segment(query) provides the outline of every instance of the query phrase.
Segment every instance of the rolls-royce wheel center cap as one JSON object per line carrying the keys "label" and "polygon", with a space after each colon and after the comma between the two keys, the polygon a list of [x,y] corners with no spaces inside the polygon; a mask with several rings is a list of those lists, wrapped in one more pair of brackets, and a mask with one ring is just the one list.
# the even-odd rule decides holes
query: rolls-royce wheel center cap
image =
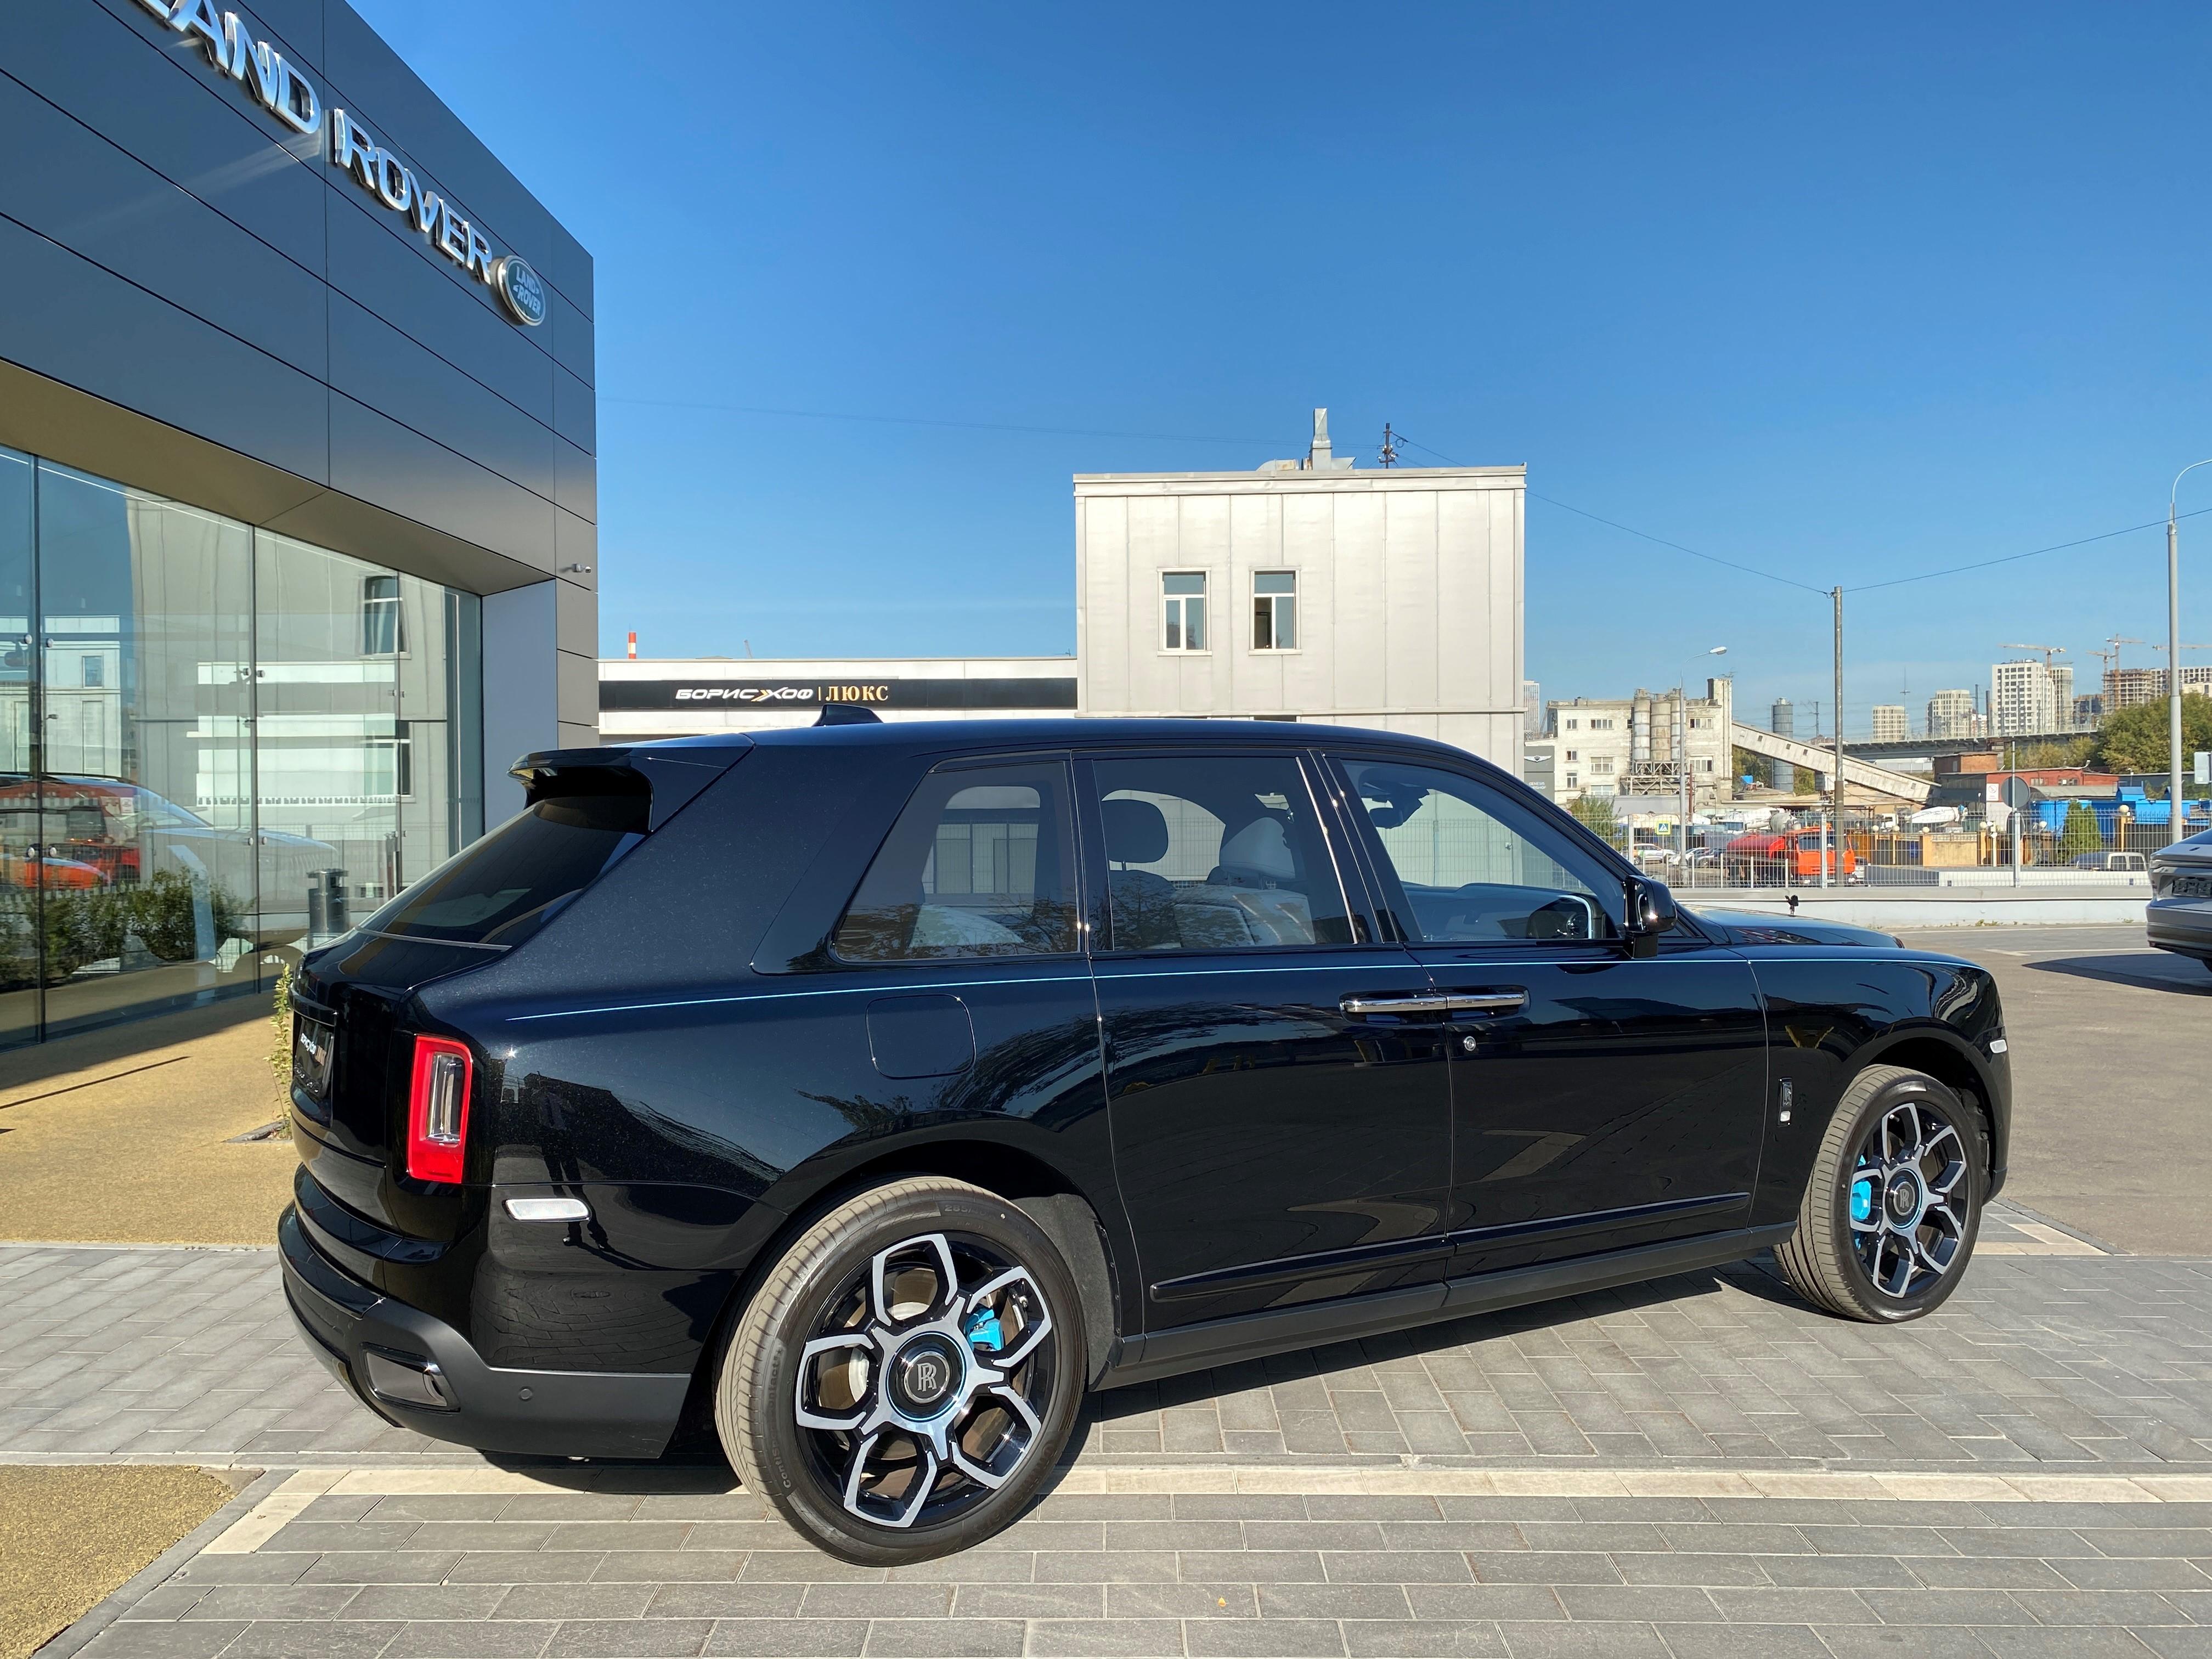
{"label": "rolls-royce wheel center cap", "polygon": [[1900,1170],[1893,1175],[1887,1187],[1887,1201],[1893,1220],[1901,1224],[1916,1219],[1921,1202],[1921,1183],[1906,1171]]}
{"label": "rolls-royce wheel center cap", "polygon": [[902,1413],[915,1419],[935,1416],[958,1393],[964,1362],[950,1340],[939,1335],[921,1336],[902,1348],[890,1363],[890,1382],[894,1401]]}

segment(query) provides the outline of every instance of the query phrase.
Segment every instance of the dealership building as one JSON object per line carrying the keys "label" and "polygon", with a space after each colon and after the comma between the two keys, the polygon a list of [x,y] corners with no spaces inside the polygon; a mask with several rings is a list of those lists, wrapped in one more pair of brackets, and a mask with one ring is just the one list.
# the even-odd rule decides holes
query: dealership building
{"label": "dealership building", "polygon": [[596,742],[596,476],[592,258],[343,0],[46,0],[12,11],[1,69],[0,294],[0,1047],[266,984],[288,953],[358,916],[522,804],[504,769],[523,750]]}
{"label": "dealership building", "polygon": [[1525,716],[1522,672],[1523,467],[1361,468],[1335,453],[1321,410],[1305,455],[1243,472],[1079,475],[1073,479],[1077,654],[1064,658],[887,660],[614,659],[600,664],[601,727],[606,741],[807,723],[824,700],[865,703],[887,720],[1076,714],[1322,721],[1441,738],[1518,772]]}

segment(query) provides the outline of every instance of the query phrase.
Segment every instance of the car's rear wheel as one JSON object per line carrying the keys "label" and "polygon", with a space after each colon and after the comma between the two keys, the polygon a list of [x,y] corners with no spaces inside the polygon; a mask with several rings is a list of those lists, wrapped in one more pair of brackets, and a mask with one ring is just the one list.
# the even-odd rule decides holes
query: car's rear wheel
{"label": "car's rear wheel", "polygon": [[1075,1424],[1086,1373],[1082,1319],[1072,1275],[1049,1238],[1013,1204],[979,1188],[939,1178],[909,1178],[872,1188],[837,1206],[805,1231],[773,1268],[733,1329],[716,1378],[715,1417],[721,1441],[741,1479],[813,1543],[842,1559],[875,1566],[919,1561],[969,1547],[1014,1521],[1048,1478]]}
{"label": "car's rear wheel", "polygon": [[1923,1316],[1941,1304],[1954,1290],[1973,1251],[1989,1166],[1988,1139],[1979,1111],[1937,1079],[1900,1066],[1867,1067],[1848,1087],[1825,1133],[1802,1201],[1796,1231],[1774,1254],[1787,1279],[1808,1301],[1840,1316],[1873,1322],[1898,1322]]}

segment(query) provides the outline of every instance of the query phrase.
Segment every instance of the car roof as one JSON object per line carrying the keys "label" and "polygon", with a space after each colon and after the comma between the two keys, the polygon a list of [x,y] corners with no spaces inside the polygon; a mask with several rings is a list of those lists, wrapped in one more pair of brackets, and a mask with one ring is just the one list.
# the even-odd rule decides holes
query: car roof
{"label": "car roof", "polygon": [[688,749],[730,746],[732,739],[767,747],[817,747],[891,750],[914,753],[1030,748],[1105,748],[1127,745],[1214,747],[1225,744],[1302,749],[1316,746],[1383,746],[1401,751],[1425,751],[1440,760],[1492,765],[1461,749],[1431,738],[1370,729],[1306,722],[1181,718],[1071,717],[873,722],[767,728],[750,732],[610,746],[680,752]]}

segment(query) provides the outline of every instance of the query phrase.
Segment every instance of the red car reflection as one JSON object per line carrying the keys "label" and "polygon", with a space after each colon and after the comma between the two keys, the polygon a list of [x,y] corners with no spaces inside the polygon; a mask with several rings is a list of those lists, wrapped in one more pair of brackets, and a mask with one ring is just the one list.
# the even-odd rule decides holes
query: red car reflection
{"label": "red car reflection", "polygon": [[112,884],[106,874],[95,865],[76,860],[40,854],[33,849],[23,854],[0,849],[0,886],[23,889],[37,888],[50,890],[84,890],[99,889]]}

